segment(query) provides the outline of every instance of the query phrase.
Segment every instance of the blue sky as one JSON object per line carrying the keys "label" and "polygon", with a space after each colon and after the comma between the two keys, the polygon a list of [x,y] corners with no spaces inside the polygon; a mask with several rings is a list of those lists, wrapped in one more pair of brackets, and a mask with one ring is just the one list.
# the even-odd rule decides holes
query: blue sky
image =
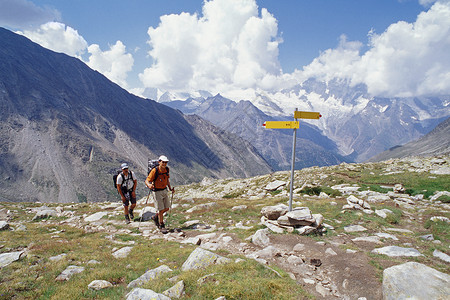
{"label": "blue sky", "polygon": [[[365,82],[374,94],[399,96],[438,93],[450,94],[450,84],[440,83],[438,87],[420,86],[420,82],[430,82],[438,78],[448,78],[450,73],[449,58],[443,49],[448,49],[448,38],[430,30],[418,31],[426,25],[434,21],[444,34],[449,33],[448,15],[449,1],[415,0],[281,0],[147,0],[121,1],[117,0],[0,0],[0,26],[19,32],[48,48],[77,57],[123,87],[138,94],[146,88],[179,91],[208,90],[213,93],[233,89],[238,90],[259,89],[274,92],[314,76],[326,80],[341,76],[356,83]],[[381,70],[380,65],[392,64],[393,58],[382,50],[393,47],[395,53],[401,53],[409,48],[425,49],[427,54],[420,58],[418,73],[434,74],[432,78],[410,78],[412,70],[405,70],[405,82],[398,82],[396,88],[387,87],[381,79],[403,77],[397,73],[412,63],[408,55],[398,55],[399,66]],[[425,64],[438,66],[430,71]],[[418,14],[425,15],[419,25]]]}

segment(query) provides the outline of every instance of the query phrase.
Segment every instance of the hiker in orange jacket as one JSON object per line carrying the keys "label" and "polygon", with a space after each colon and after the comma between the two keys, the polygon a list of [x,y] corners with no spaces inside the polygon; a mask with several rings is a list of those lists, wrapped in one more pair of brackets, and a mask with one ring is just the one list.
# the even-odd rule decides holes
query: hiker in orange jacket
{"label": "hiker in orange jacket", "polygon": [[159,157],[159,165],[151,170],[145,182],[146,186],[153,191],[155,202],[155,207],[158,213],[158,214],[153,217],[152,218],[158,228],[162,230],[165,229],[165,226],[163,218],[163,214],[170,209],[170,202],[167,188],[173,193],[175,189],[171,187],[169,179],[169,168],[167,165],[169,161],[166,156],[163,155]]}

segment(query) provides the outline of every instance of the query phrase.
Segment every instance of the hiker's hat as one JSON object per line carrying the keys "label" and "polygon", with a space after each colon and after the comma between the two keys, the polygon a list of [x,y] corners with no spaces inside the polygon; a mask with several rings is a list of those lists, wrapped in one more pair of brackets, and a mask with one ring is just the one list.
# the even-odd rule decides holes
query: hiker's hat
{"label": "hiker's hat", "polygon": [[159,157],[159,161],[165,162],[169,162],[168,158],[165,156],[163,155]]}
{"label": "hiker's hat", "polygon": [[122,171],[124,169],[128,169],[128,164],[126,163],[122,163],[121,166]]}

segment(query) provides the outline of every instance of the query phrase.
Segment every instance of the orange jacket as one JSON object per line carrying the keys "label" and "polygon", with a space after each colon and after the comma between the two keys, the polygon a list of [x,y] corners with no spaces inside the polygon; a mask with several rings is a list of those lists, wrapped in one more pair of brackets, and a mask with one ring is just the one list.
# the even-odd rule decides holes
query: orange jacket
{"label": "orange jacket", "polygon": [[151,183],[153,182],[154,184],[155,189],[159,190],[164,189],[166,188],[169,182],[169,170],[167,166],[165,172],[162,172],[161,169],[158,169],[158,174],[157,178],[155,178],[156,174],[156,168],[152,169],[147,178],[147,181]]}

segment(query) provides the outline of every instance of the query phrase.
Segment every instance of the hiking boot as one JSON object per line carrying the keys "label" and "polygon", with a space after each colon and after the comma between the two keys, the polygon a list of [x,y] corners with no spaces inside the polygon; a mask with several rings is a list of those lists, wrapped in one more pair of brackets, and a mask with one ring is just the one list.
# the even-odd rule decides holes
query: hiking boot
{"label": "hiking boot", "polygon": [[157,227],[159,228],[160,227],[158,217],[158,215],[155,215],[151,217],[151,218],[154,222],[156,226]]}
{"label": "hiking boot", "polygon": [[165,228],[160,228],[160,232],[164,234],[166,234],[170,232]]}
{"label": "hiking boot", "polygon": [[164,229],[165,228],[165,224],[164,223],[160,223],[160,224],[159,228]]}
{"label": "hiking boot", "polygon": [[125,215],[125,220],[126,224],[129,224],[131,222],[129,216],[130,215]]}
{"label": "hiking boot", "polygon": [[135,220],[134,219],[133,209],[130,209],[129,212],[129,216],[131,220]]}

